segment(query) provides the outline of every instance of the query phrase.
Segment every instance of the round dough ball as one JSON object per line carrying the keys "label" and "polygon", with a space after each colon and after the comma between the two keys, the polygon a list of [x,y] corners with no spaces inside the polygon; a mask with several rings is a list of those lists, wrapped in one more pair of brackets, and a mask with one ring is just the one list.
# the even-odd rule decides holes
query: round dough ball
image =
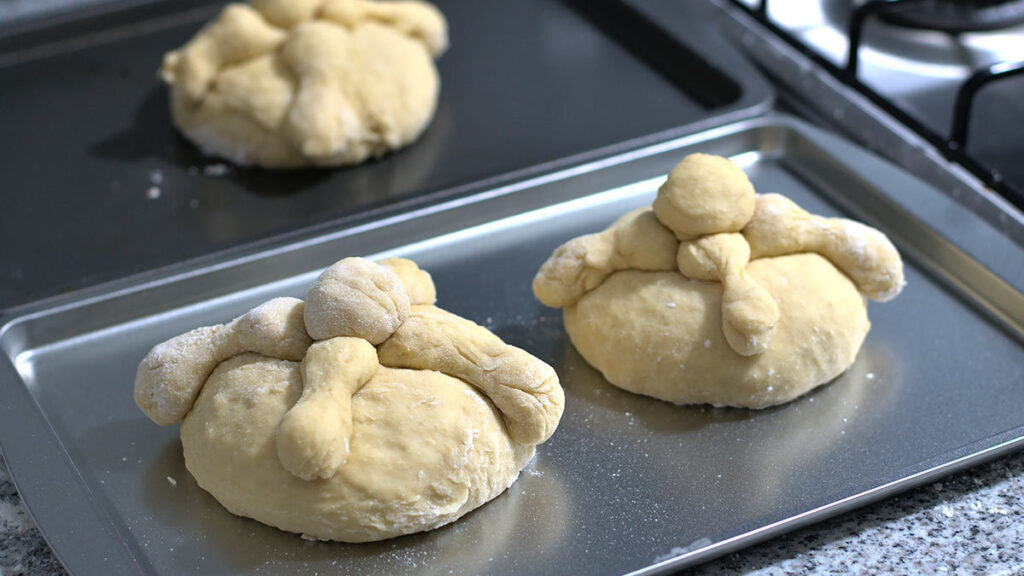
{"label": "round dough ball", "polygon": [[359,542],[373,541],[437,528],[453,521],[490,500],[509,487],[533,455],[535,447],[512,444],[497,409],[483,395],[461,381],[434,371],[381,368],[352,398],[353,431],[347,462],[331,479],[306,481],[292,475],[280,464],[274,443],[278,424],[302,393],[302,378],[298,363],[245,354],[221,363],[210,377],[193,407],[180,426],[186,466],[201,487],[212,494],[229,511],[285,530],[320,539]]}
{"label": "round dough ball", "polygon": [[234,3],[183,47],[167,54],[160,74],[171,90],[171,110],[175,125],[206,154],[223,157],[237,164],[276,168],[351,165],[409,145],[425,130],[435,112],[440,84],[434,60],[447,45],[447,28],[443,16],[433,6],[420,2],[370,2],[365,0],[333,1],[315,14],[308,2],[292,4],[283,0],[264,0],[253,6]]}
{"label": "round dough ball", "polygon": [[724,157],[699,153],[689,155],[673,168],[666,181],[659,189],[653,205],[654,212],[661,223],[673,231],[679,240],[689,240],[703,235],[740,231],[753,215],[755,207],[755,194],[754,187],[740,167]]}
{"label": "round dough ball", "polygon": [[864,299],[850,280],[824,258],[814,253],[753,260],[746,268],[746,274],[766,289],[778,303],[780,318],[771,344],[763,354],[745,357],[732,351],[721,330],[721,284],[690,280],[675,272],[619,271],[564,312],[565,326],[575,347],[588,362],[602,372],[609,382],[624,389],[675,403],[762,408],[787,402],[838,376],[851,365],[870,327]]}
{"label": "round dough ball", "polygon": [[411,306],[409,297],[399,276],[389,268],[359,257],[350,257],[337,262],[326,269],[313,284],[307,294],[304,312],[305,326],[308,333],[313,339],[322,340],[342,336],[363,338],[376,346],[388,339],[408,317]]}

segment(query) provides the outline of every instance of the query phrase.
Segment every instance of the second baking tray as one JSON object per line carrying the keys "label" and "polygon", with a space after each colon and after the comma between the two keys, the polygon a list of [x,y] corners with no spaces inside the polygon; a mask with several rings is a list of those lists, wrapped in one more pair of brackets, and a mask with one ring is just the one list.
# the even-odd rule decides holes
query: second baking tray
{"label": "second baking tray", "polygon": [[225,3],[220,0],[114,0],[97,8],[41,21],[19,35],[0,25],[0,156],[4,161],[0,189],[5,190],[0,232],[20,242],[0,242],[0,309],[105,282],[139,272],[171,266],[186,268],[231,257],[224,253],[272,237],[309,238],[343,220],[350,224],[472,193],[639,146],[755,115],[769,107],[772,91],[736,50],[702,23],[718,10],[707,1],[689,2],[685,44],[640,27],[641,39],[663,38],[647,51],[673,54],[674,68],[659,68],[636,56],[616,38],[559,0],[517,0],[513,2],[437,1],[449,22],[452,46],[438,62],[442,85],[435,118],[419,140],[404,150],[359,166],[330,170],[270,171],[230,167],[205,157],[176,133],[170,119],[167,91],[155,76],[164,52],[187,41]]}
{"label": "second baking tray", "polygon": [[[407,214],[138,285],[130,283],[43,308],[22,308],[5,318],[0,336],[0,438],[11,472],[44,535],[70,571],[77,574],[182,573],[473,573],[654,573],[684,566],[842,511],[1020,446],[1024,432],[1024,297],[1020,292],[1024,252],[973,216],[958,210],[944,196],[858,149],[795,120],[779,117],[737,124]],[[321,268],[347,255],[412,257],[433,274],[442,306],[483,325],[555,366],[566,390],[566,412],[558,430],[508,492],[453,525],[429,533],[362,545],[310,542],[228,513],[195,484],[184,467],[176,426],[159,428],[145,418],[131,401],[135,366],[151,345],[196,326],[222,322],[275,295],[302,296]],[[618,215],[651,199],[665,172],[693,150],[728,155],[743,165],[760,192],[783,192],[814,213],[854,215],[888,232],[906,256],[908,287],[895,302],[870,306],[873,327],[854,366],[839,379],[792,403],[763,411],[675,406],[612,388],[575,353],[563,330],[559,312],[539,305],[530,294],[531,277],[554,247],[576,235],[601,229]],[[978,248],[992,271],[969,255]]]}

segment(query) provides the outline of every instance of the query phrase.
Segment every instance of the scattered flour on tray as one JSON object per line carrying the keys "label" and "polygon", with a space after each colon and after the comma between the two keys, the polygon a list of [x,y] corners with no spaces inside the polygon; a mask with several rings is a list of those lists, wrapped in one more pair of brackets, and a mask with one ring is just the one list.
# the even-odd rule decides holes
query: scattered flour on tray
{"label": "scattered flour on tray", "polygon": [[230,170],[228,165],[221,163],[217,163],[204,166],[202,170],[203,175],[211,177],[222,177],[228,174]]}
{"label": "scattered flour on tray", "polygon": [[27,514],[22,506],[10,503],[4,501],[0,501],[0,532],[23,531],[28,530],[34,527]]}
{"label": "scattered flour on tray", "polygon": [[707,538],[702,538],[682,547],[673,547],[668,553],[657,556],[653,561],[656,563],[671,559],[701,548],[703,548],[712,544],[711,540]]}

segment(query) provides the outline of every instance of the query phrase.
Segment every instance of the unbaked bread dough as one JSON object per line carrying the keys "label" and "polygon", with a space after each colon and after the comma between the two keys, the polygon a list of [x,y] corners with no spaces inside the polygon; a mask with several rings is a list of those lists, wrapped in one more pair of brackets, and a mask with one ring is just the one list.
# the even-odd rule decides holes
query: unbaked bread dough
{"label": "unbaked bread dough", "polygon": [[408,145],[423,132],[435,112],[440,83],[434,60],[448,48],[447,26],[444,17],[433,5],[417,0],[394,1],[358,0],[255,0],[248,4],[231,4],[184,46],[165,55],[160,77],[171,87],[171,111],[176,126],[205,153],[222,157],[238,164],[278,168],[356,164]]}
{"label": "unbaked bread dough", "polygon": [[514,482],[539,445],[553,434],[563,410],[564,396],[554,369],[524,351],[506,344],[484,328],[433,306],[435,290],[429,275],[409,260],[392,259],[377,263],[349,257],[328,268],[312,286],[305,302],[290,297],[272,300],[228,324],[197,329],[154,347],[140,364],[135,381],[135,402],[157,424],[179,422],[186,466],[198,483],[233,513],[313,538],[351,542],[374,541],[446,525],[497,496]]}
{"label": "unbaked bread dough", "polygon": [[577,237],[556,249],[532,282],[535,296],[547,306],[562,308],[566,329],[576,349],[615,386],[676,403],[761,408],[787,402],[838,376],[852,364],[870,327],[865,299],[887,301],[898,295],[904,285],[902,262],[894,246],[883,233],[855,221],[811,215],[778,193],[758,195],[741,169],[725,158],[694,153],[675,166],[652,206],[628,213],[603,232]]}

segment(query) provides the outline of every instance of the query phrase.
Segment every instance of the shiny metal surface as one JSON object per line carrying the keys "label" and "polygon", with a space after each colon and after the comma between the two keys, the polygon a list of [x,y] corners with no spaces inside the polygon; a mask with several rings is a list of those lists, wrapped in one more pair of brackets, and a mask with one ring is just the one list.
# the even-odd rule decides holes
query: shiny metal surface
{"label": "shiny metal surface", "polygon": [[[128,283],[64,302],[12,311],[0,324],[0,438],[11,471],[41,530],[73,574],[196,573],[447,573],[654,574],[688,565],[881,497],[1024,445],[1024,251],[948,198],[871,155],[795,120],[779,116],[736,124],[395,217],[141,284]],[[508,341],[555,365],[567,394],[567,410],[558,430],[508,492],[453,525],[430,533],[365,545],[313,543],[231,515],[195,485],[184,468],[176,427],[155,427],[133,406],[131,391],[136,363],[152,344],[195,326],[224,321],[273,295],[301,296],[321,268],[346,255],[394,255],[413,257],[435,276],[441,306],[486,325]],[[574,235],[597,230],[631,207],[650,201],[664,174],[687,152],[727,154],[743,165],[760,191],[783,192],[814,213],[855,215],[889,232],[908,259],[908,288],[895,302],[871,306],[873,328],[856,363],[844,377],[788,405],[763,411],[678,407],[614,389],[579,358],[563,332],[559,313],[535,302],[529,289],[533,273],[554,247]],[[958,246],[970,251],[986,245],[988,271]],[[953,211],[957,222],[936,232]]]}
{"label": "shiny metal surface", "polygon": [[[1024,60],[1024,24],[991,31],[952,34],[940,31],[910,29],[871,17],[865,27],[859,57],[858,78],[867,86],[906,112],[929,130],[943,138],[950,135],[957,91],[973,72],[997,63]],[[968,153],[988,167],[997,170],[1008,183],[1019,190],[1024,189],[1024,169],[1018,159],[1024,151],[1024,142],[1019,135],[1021,124],[1024,120],[1024,101],[1019,97],[1024,90],[1024,78],[1004,80],[986,89],[983,102],[975,107]],[[774,23],[794,36],[798,41],[834,64],[844,66],[849,55],[848,23],[855,7],[863,3],[852,0],[769,0],[768,16]],[[739,0],[747,6],[756,5],[756,0]]]}

